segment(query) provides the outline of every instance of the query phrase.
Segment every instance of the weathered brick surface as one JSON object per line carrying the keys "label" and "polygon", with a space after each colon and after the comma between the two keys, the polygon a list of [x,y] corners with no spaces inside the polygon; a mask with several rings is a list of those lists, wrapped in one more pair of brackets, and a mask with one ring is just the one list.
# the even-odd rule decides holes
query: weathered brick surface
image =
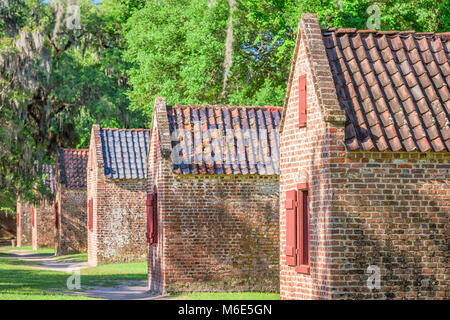
{"label": "weathered brick surface", "polygon": [[147,256],[145,231],[146,225],[146,179],[106,179],[104,172],[104,164],[101,144],[100,129],[98,125],[94,125],[92,130],[89,153],[87,198],[93,200],[93,230],[88,232],[88,256],[90,265],[138,261],[145,261]]}
{"label": "weathered brick surface", "polygon": [[25,246],[32,245],[32,236],[31,217],[31,213],[32,205],[27,203],[23,203],[18,199],[16,209],[16,213],[19,217],[19,224],[17,227],[17,246],[20,247]]}
{"label": "weathered brick surface", "polygon": [[[74,190],[65,188],[63,184],[57,183],[57,191],[56,198],[58,205],[58,227],[54,228],[56,236],[55,243],[55,251],[56,255],[62,255],[74,253],[81,253],[87,251],[87,229],[86,225],[87,221],[87,213],[86,190]],[[55,226],[54,221],[54,210],[53,213],[53,226]]]}
{"label": "weathered brick surface", "polygon": [[[448,227],[450,208],[450,155],[445,152],[434,153],[346,152],[343,163],[331,163],[333,191],[333,244],[336,248],[333,259],[333,274],[335,279],[332,298],[446,299],[450,298],[448,263],[449,256],[448,243]],[[365,271],[370,264],[380,267],[381,275],[381,290],[370,291],[365,285],[368,275]]]}
{"label": "weathered brick surface", "polygon": [[55,226],[54,221],[54,210],[53,203],[48,201],[44,201],[40,206],[35,206],[35,220],[36,222],[34,228],[32,228],[32,244],[33,250],[37,250],[39,248],[47,248],[54,247],[55,239],[54,230]]}
{"label": "weathered brick surface", "polygon": [[[56,195],[55,200],[58,210],[58,225],[54,227],[55,237],[55,254],[60,255],[87,252],[87,212],[86,189],[86,167],[88,149],[61,149],[58,150],[58,161],[56,171]],[[55,218],[53,209],[53,225],[55,226]]]}
{"label": "weathered brick surface", "polygon": [[[339,113],[336,93],[325,52],[317,19],[314,15],[304,15],[299,27],[298,48],[285,106],[284,125],[280,134],[280,203],[284,204],[286,191],[295,189],[298,183],[309,182],[310,244],[310,274],[297,273],[294,267],[287,266],[284,251],[286,240],[286,219],[284,206],[280,206],[280,292],[282,299],[346,299],[353,298],[370,299],[385,298],[392,299],[449,298],[448,265],[448,221],[450,210],[450,157],[448,152],[379,152],[345,151],[343,113]],[[307,127],[298,128],[298,90],[297,79],[300,74],[307,74]],[[381,273],[381,288],[371,291],[367,286],[368,273],[367,268],[371,265],[379,266]]]}
{"label": "weathered brick surface", "polygon": [[260,291],[279,291],[279,260],[278,227],[279,185],[278,176],[236,175],[177,175],[173,173],[173,164],[170,156],[170,147],[169,132],[164,100],[158,99],[155,106],[148,166],[148,192],[152,193],[157,187],[158,207],[158,243],[149,245],[149,288],[154,292],[225,291],[253,290]]}

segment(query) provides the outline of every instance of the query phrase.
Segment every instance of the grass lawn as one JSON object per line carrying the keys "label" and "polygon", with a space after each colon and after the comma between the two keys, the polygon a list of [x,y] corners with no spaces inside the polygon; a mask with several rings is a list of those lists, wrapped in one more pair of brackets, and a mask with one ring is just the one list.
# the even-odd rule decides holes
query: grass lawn
{"label": "grass lawn", "polygon": [[[28,246],[18,247],[6,246],[8,247],[2,247],[0,251],[0,253],[7,253],[12,250],[32,250],[32,246]],[[38,248],[38,250],[37,251],[33,251],[39,254],[54,254],[54,249],[52,248]]]}
{"label": "grass lawn", "polygon": [[[0,251],[0,300],[72,300],[93,299],[85,296],[56,293],[59,291],[68,291],[66,284],[69,274],[63,272],[40,270],[31,267],[29,262],[12,259],[5,256],[12,250],[17,249],[24,249],[31,250],[31,247],[11,248],[13,247],[3,247]],[[139,262],[135,263],[113,264],[87,268],[81,270],[81,286],[103,286],[107,287],[112,286],[117,282],[123,280],[132,280],[145,281],[147,278],[147,262]],[[251,292],[212,293],[203,292],[199,293],[195,293],[172,295],[168,299],[201,300],[279,300],[279,294],[269,293]],[[87,261],[87,254],[73,254],[69,255],[56,257],[51,259]],[[40,249],[35,253],[40,254],[52,254],[54,249]]]}
{"label": "grass lawn", "polygon": [[[69,274],[61,272],[53,271],[39,270],[31,267],[29,262],[6,258],[5,254],[16,248],[7,247],[0,250],[0,300],[69,300],[92,299],[88,297],[56,293],[55,291],[68,291],[66,285]],[[83,269],[81,271],[81,286],[108,286],[120,280],[146,280],[147,276],[147,266],[145,262],[138,263],[106,265]],[[59,256],[58,259],[78,259],[83,260],[87,259],[86,254]],[[52,249],[40,249],[35,253],[42,254],[54,253]],[[32,249],[27,247],[22,247],[20,249]]]}
{"label": "grass lawn", "polygon": [[219,293],[197,292],[199,293],[180,294],[176,295],[172,295],[171,298],[186,300],[280,300],[280,295],[276,293],[252,292],[237,292]]}
{"label": "grass lawn", "polygon": [[40,270],[34,269],[26,265],[26,262],[11,259],[0,256],[0,300],[70,300],[91,299],[89,297],[66,295],[53,292],[58,291],[67,290],[66,285],[68,274],[59,272]]}

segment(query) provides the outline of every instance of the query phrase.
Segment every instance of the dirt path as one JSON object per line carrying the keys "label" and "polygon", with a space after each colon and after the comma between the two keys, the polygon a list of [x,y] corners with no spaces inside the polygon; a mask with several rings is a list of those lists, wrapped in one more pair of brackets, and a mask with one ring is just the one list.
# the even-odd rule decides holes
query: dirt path
{"label": "dirt path", "polygon": [[2,257],[14,259],[21,261],[29,262],[30,267],[43,270],[56,271],[71,273],[75,270],[80,269],[87,268],[88,266],[87,262],[81,262],[74,259],[68,259],[60,258],[51,254],[37,254],[30,250],[16,249],[18,250],[11,250],[6,254]]}
{"label": "dirt path", "polygon": [[81,295],[96,298],[104,299],[109,300],[151,300],[155,299],[160,298],[148,292],[147,285],[147,281],[120,280],[122,281],[112,281],[117,283],[113,285],[103,282],[102,285],[96,286],[82,287],[82,291],[65,291],[59,292],[64,294]]}
{"label": "dirt path", "polygon": [[[62,291],[58,293],[86,296],[96,298],[111,300],[141,300],[164,299],[164,297],[151,294],[148,290],[146,281],[118,280],[98,281],[98,286],[83,286],[81,275],[80,280],[81,289],[76,291]],[[24,261],[31,267],[36,269],[72,273],[76,270],[80,270],[88,267],[87,262],[82,262],[71,259],[56,257],[50,254],[37,254],[30,250],[16,249],[18,250],[9,250],[7,254],[2,255],[2,257]]]}

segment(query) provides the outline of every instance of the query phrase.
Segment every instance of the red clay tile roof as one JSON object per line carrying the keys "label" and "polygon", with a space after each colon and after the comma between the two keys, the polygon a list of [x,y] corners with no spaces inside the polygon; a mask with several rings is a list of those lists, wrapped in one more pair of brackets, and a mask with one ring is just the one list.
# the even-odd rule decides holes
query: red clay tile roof
{"label": "red clay tile roof", "polygon": [[388,31],[345,29],[333,29],[322,30],[322,35],[333,77],[339,102],[346,112],[345,142],[348,149],[353,150],[430,151],[450,151],[450,96],[449,92],[450,74],[449,56],[450,52],[450,33],[443,34]]}
{"label": "red clay tile roof", "polygon": [[107,178],[118,179],[146,179],[147,175],[147,162],[148,144],[150,140],[151,131],[148,129],[113,129],[101,128],[100,133],[104,163],[104,173]]}
{"label": "red clay tile roof", "polygon": [[65,184],[66,188],[71,189],[81,190],[86,189],[87,183],[87,174],[86,169],[88,158],[88,149],[68,149],[60,148],[58,151],[58,159],[59,177],[60,183]]}
{"label": "red clay tile roof", "polygon": [[185,106],[178,105],[167,107],[168,117],[172,143],[172,156],[174,172],[180,174],[251,174],[267,175],[279,174],[279,166],[278,131],[281,119],[281,108],[273,107],[230,106]]}

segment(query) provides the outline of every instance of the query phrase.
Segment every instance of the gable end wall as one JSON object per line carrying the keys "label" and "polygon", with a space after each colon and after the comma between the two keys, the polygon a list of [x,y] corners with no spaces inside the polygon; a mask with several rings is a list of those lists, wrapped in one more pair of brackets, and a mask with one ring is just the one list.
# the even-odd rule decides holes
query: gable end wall
{"label": "gable end wall", "polygon": [[[300,24],[300,38],[295,70],[286,108],[285,122],[280,135],[280,201],[281,205],[280,216],[280,291],[282,299],[444,299],[449,297],[448,266],[448,221],[450,209],[450,153],[384,152],[346,151],[344,144],[344,129],[341,123],[327,117],[328,103],[319,97],[325,91],[317,89],[328,85],[332,75],[326,71],[321,56],[314,56],[314,52],[320,54],[321,48],[311,49],[311,41],[321,36],[316,15],[304,15]],[[285,208],[286,191],[295,189],[297,184],[307,182],[310,186],[310,253],[311,267],[310,274],[297,273],[294,267],[286,266],[284,251],[286,240]],[[300,74],[307,74],[307,127],[298,129],[298,92],[297,79]],[[374,266],[380,270],[381,287],[371,290],[366,283],[370,274],[368,266]],[[329,87],[329,94],[336,96],[334,87]],[[322,69],[318,78],[318,68]]]}

